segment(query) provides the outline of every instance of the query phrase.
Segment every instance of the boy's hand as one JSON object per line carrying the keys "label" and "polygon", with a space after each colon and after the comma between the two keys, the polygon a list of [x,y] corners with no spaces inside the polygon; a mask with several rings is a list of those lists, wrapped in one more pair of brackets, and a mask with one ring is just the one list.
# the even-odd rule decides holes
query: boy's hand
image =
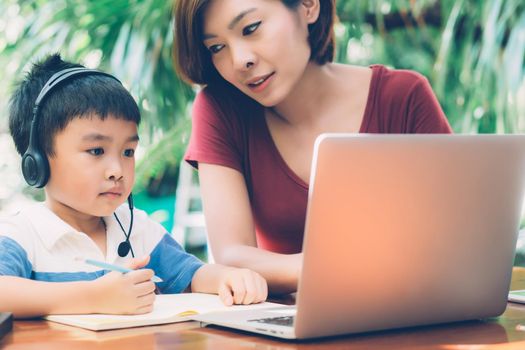
{"label": "boy's hand", "polygon": [[266,281],[262,276],[255,272],[247,269],[233,268],[225,268],[219,282],[218,295],[225,305],[240,304],[246,304],[259,303],[266,300],[268,293],[268,289]]}
{"label": "boy's hand", "polygon": [[155,273],[150,269],[140,269],[149,263],[149,255],[139,259],[132,259],[127,267],[136,270],[125,274],[117,272],[111,272],[100,278],[94,281],[94,288],[93,301],[95,313],[121,314],[144,314],[152,311],[155,298],[155,284],[150,280]]}

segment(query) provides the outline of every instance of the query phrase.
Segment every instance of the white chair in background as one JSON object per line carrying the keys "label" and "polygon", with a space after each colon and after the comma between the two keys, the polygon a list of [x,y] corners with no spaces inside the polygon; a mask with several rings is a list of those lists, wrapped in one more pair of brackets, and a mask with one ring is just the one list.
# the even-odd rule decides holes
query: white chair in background
{"label": "white chair in background", "polygon": [[174,224],[172,231],[174,238],[179,244],[185,248],[200,246],[206,246],[208,263],[214,262],[208,242],[204,217],[201,203],[200,190],[196,173],[189,164],[182,160],[179,170],[179,177],[177,186],[175,204]]}

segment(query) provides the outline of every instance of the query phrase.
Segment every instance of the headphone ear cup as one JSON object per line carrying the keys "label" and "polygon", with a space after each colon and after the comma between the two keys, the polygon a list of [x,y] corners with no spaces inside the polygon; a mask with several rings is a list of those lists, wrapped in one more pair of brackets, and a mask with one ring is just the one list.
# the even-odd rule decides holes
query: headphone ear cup
{"label": "headphone ear cup", "polygon": [[[58,71],[53,74],[44,85],[37,97],[33,109],[33,116],[29,132],[29,140],[28,148],[22,157],[22,171],[24,178],[29,185],[39,188],[44,187],[47,183],[50,176],[49,162],[44,152],[38,149],[37,135],[38,115],[39,107],[44,100],[55,87],[61,83],[79,75],[103,75],[113,79],[120,83],[116,77],[106,73],[81,67],[74,67]],[[132,201],[130,205],[132,206]]]}
{"label": "headphone ear cup", "polygon": [[46,185],[49,178],[49,165],[46,157],[39,152],[34,150],[30,147],[24,154],[22,158],[22,172],[25,180],[29,185],[34,187],[41,188]]}

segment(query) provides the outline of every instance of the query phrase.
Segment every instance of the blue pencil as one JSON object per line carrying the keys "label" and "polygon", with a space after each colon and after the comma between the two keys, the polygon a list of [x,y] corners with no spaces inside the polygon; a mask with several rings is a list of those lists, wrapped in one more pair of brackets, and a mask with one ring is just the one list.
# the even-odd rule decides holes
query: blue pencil
{"label": "blue pencil", "polygon": [[[88,264],[108,270],[115,271],[123,273],[127,273],[133,271],[135,270],[133,270],[128,268],[99,261],[91,259],[85,259],[84,262]],[[151,277],[151,281],[156,282],[154,283],[159,283],[163,281],[160,277],[156,276]]]}

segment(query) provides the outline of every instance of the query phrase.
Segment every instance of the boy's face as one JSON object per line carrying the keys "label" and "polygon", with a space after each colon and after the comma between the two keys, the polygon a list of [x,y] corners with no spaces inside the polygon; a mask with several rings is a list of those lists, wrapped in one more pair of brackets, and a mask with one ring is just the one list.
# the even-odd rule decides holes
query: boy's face
{"label": "boy's face", "polygon": [[134,122],[116,118],[110,115],[103,121],[96,115],[90,118],[75,118],[61,131],[56,134],[54,140],[54,146],[55,156],[49,157],[50,173],[50,178],[46,188],[47,200],[51,208],[55,211],[67,211],[71,210],[91,216],[107,216],[112,214],[119,205],[123,203],[131,192],[134,181],[134,172],[135,160],[134,153],[138,143],[137,126]]}

